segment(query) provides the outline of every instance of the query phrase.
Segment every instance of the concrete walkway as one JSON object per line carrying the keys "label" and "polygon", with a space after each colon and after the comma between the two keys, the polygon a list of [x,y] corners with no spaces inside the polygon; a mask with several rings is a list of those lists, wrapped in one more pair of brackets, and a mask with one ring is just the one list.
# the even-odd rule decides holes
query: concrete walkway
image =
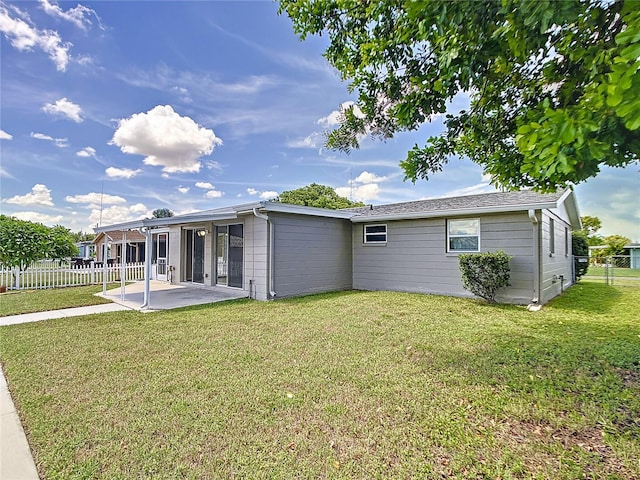
{"label": "concrete walkway", "polygon": [[0,369],[0,479],[7,480],[35,480],[40,479],[25,435],[19,418],[8,389],[4,374]]}
{"label": "concrete walkway", "polygon": [[54,319],[95,314],[126,310],[130,310],[131,308],[115,303],[102,304],[89,306],[61,309],[57,310],[40,312],[0,317],[0,326],[4,326],[25,323]]}
{"label": "concrete walkway", "polygon": [[[0,480],[38,480],[39,476],[24,432],[18,415],[9,392],[4,373],[0,368]],[[0,317],[0,326],[3,326],[61,318],[94,314],[124,310],[131,310],[127,307],[119,304],[110,303],[97,305],[18,315]]]}

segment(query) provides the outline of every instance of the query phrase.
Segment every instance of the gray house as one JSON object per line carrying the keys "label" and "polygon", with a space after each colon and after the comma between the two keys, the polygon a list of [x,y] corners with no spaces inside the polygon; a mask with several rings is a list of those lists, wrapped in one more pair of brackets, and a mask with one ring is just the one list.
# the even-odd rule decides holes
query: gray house
{"label": "gray house", "polygon": [[[523,304],[544,304],[573,283],[571,241],[571,230],[582,228],[574,192],[568,190],[552,194],[544,194],[528,191],[485,194],[338,210],[330,210],[271,202],[259,202],[165,218],[146,219],[98,228],[96,232],[137,230],[146,236],[146,278],[160,278],[172,283],[199,284],[217,289],[236,289],[257,300],[264,300],[337,290],[389,290],[463,296],[471,296],[462,286],[458,260],[459,253],[503,250],[511,256],[511,283],[498,299],[504,302]],[[154,276],[158,271],[154,244],[159,237],[163,239],[165,276]]]}

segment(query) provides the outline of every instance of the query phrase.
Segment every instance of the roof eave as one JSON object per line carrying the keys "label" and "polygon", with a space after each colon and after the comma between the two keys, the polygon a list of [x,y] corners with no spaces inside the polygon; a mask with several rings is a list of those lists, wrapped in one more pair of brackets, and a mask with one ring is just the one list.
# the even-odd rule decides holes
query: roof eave
{"label": "roof eave", "polygon": [[134,221],[94,228],[94,233],[101,233],[118,230],[131,230],[143,228],[157,228],[175,225],[182,225],[196,223],[200,223],[219,220],[232,220],[237,218],[237,212],[233,211],[220,212],[220,213],[200,215],[178,216],[162,218],[147,218]]}
{"label": "roof eave", "polygon": [[356,215],[357,213],[344,211],[296,205],[277,202],[264,202],[262,208],[265,212],[272,212],[296,214],[344,219],[350,219]]}
{"label": "roof eave", "polygon": [[546,202],[542,203],[485,207],[475,208],[454,209],[430,211],[417,212],[401,214],[357,216],[350,219],[354,223],[360,223],[376,221],[386,221],[412,219],[445,217],[450,216],[463,216],[513,212],[526,211],[531,209],[538,210],[550,208],[554,208],[558,205],[554,202]]}

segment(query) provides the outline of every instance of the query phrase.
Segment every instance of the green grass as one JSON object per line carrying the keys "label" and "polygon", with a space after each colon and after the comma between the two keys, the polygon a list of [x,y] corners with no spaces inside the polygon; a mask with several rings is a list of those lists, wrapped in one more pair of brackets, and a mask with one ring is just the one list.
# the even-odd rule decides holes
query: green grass
{"label": "green grass", "polygon": [[537,313],[513,306],[492,306],[471,300],[386,292],[346,292],[265,303],[243,300],[157,313],[124,312],[2,327],[0,357],[35,456],[40,475],[43,479],[216,478],[513,478],[566,479],[585,478],[640,479],[640,325],[636,318],[640,290],[583,282]]}
{"label": "green grass", "polygon": [[[614,278],[618,277],[633,278],[640,278],[640,269],[623,268],[619,267],[612,268],[614,269],[609,269],[609,276],[612,270]],[[607,275],[605,267],[599,267],[589,266],[586,276],[601,276],[603,277]]]}
{"label": "green grass", "polygon": [[[61,288],[57,289],[11,291],[6,293],[0,294],[0,317],[5,316],[75,307],[110,303],[110,301],[93,295],[102,291],[103,285],[92,285],[90,286]],[[114,288],[114,284],[109,284],[107,288]]]}

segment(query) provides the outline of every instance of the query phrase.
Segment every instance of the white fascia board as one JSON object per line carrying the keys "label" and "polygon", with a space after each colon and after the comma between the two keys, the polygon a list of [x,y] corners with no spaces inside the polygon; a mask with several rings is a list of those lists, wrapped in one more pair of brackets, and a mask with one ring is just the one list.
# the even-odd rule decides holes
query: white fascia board
{"label": "white fascia board", "polygon": [[532,209],[537,210],[550,208],[554,208],[558,205],[554,202],[547,203],[512,205],[462,209],[442,210],[432,211],[381,215],[357,216],[350,219],[354,223],[365,223],[383,221],[401,220],[444,217],[480,215],[486,214],[525,211]]}
{"label": "white fascia board", "polygon": [[558,206],[565,202],[566,206],[567,212],[569,216],[572,228],[575,230],[582,230],[582,224],[578,205],[575,193],[571,189],[567,189],[567,190],[558,201]]}
{"label": "white fascia board", "polygon": [[287,204],[276,202],[264,202],[262,209],[268,212],[275,212],[315,216],[336,218],[349,219],[353,217],[356,213],[321,208]]}

